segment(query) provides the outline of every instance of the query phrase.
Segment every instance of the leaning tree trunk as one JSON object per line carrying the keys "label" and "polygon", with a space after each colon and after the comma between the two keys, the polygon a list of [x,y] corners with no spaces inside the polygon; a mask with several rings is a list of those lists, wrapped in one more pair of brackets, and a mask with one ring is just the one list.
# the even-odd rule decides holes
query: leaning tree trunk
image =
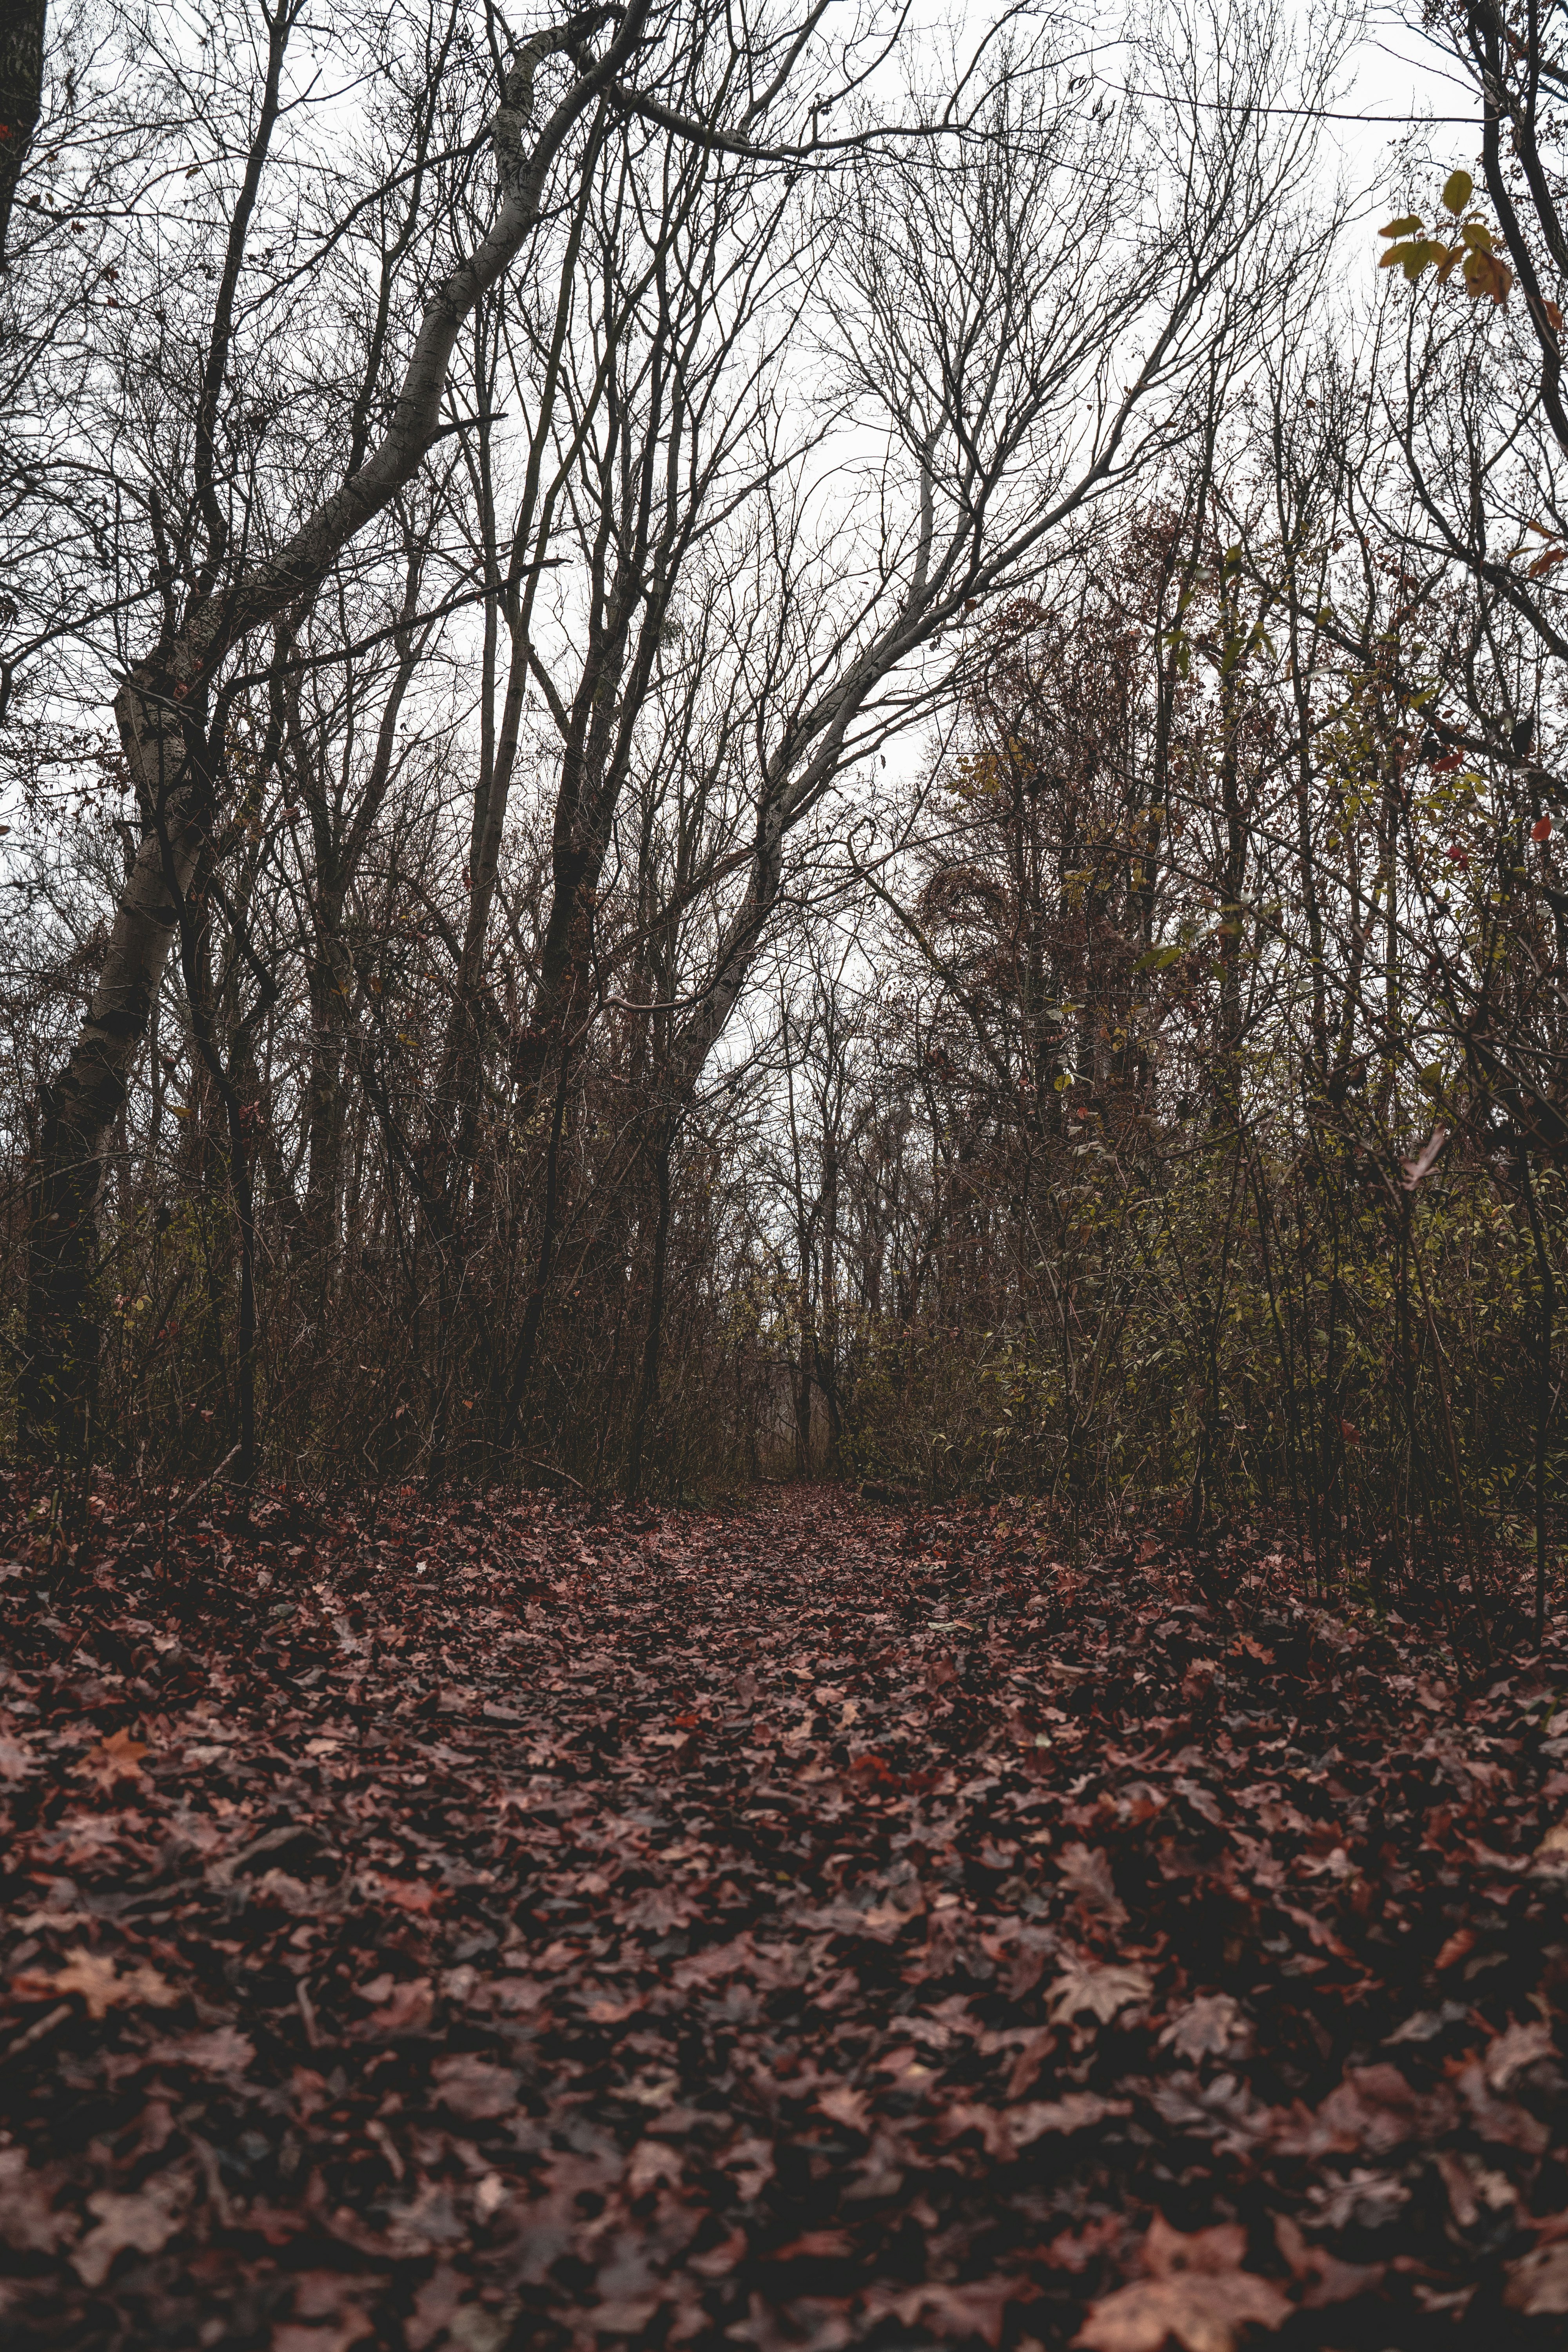
{"label": "leaning tree trunk", "polygon": [[[29,1203],[27,1340],[21,1394],[23,1433],[29,1449],[41,1456],[74,1457],[82,1450],[94,1405],[99,1352],[96,1209],[106,1139],[126,1099],[130,1077],[142,1045],[177,918],[154,825],[143,841],[120,903],[98,984],[78,1041],[65,1069],[44,1091],[42,1132]],[[186,756],[180,762],[185,782],[180,821],[165,827],[179,887],[187,890],[201,854],[210,816],[211,793],[202,787],[205,761]]]}
{"label": "leaning tree trunk", "polygon": [[633,0],[605,55],[578,72],[530,150],[523,148],[537,64],[563,48],[574,53],[612,11],[596,7],[525,43],[506,79],[491,135],[501,194],[488,235],[428,299],[388,431],[360,468],[305,520],[277,554],[199,602],[177,634],[130,674],[115,700],[115,716],[146,830],[120,902],[96,991],[70,1059],[45,1093],[41,1141],[29,1188],[27,1336],[21,1386],[23,1442],[47,1458],[63,1444],[80,1446],[92,1403],[99,1356],[96,1214],[106,1144],[124,1104],[142,1048],[177,919],[163,861],[183,893],[209,839],[216,794],[204,722],[210,683],[223,657],[258,627],[309,599],[336,557],[415,474],[441,426],[442,403],[452,353],[463,322],[515,258],[538,221],[545,180],[574,123],[626,64],[640,42],[649,0]]}
{"label": "leaning tree trunk", "polygon": [[44,72],[46,0],[9,0],[0,15],[0,270],[5,267],[5,247],[15,193],[41,111]]}

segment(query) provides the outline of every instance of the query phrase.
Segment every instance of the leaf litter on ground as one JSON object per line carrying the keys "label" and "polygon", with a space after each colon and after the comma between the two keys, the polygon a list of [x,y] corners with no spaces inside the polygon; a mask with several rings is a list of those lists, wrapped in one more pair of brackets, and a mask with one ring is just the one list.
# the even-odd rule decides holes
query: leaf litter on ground
{"label": "leaf litter on ground", "polygon": [[1568,1977],[1568,1622],[1461,1691],[1431,1630],[1310,1604],[1280,1555],[1238,1540],[1217,1580],[1152,1534],[1072,1566],[1023,1507],[870,1509],[831,1489],[777,1489],[745,1509],[604,1511],[534,1495],[334,1508],[274,1496],[191,1527],[131,1489],[103,1491],[89,1561],[67,1588],[37,1565],[21,1482],[1,1489],[0,1792],[6,1809],[0,2058],[0,2332],[7,2347],[258,2347],[258,2352],[605,2352],[1075,2346],[1095,2352],[1558,2345],[1568,2329],[1563,2004]]}

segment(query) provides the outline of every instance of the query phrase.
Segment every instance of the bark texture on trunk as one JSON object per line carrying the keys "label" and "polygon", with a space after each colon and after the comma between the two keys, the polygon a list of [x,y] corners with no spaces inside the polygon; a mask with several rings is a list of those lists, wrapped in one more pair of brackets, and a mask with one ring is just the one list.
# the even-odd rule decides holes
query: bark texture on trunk
{"label": "bark texture on trunk", "polygon": [[[125,1103],[131,1077],[145,1037],[178,915],[167,884],[155,831],[142,845],[118,908],[95,992],[69,1061],[45,1091],[41,1140],[29,1201],[27,1341],[21,1395],[24,1442],[38,1456],[75,1456],[84,1444],[95,1394],[99,1355],[97,1209],[105,1143]],[[171,851],[182,890],[188,888],[201,854],[208,814],[205,793],[189,792],[184,824],[170,833]]]}
{"label": "bark texture on trunk", "polygon": [[46,0],[5,0],[0,10],[0,130],[5,135],[0,140],[0,270],[5,267],[7,233],[14,198],[31,139],[41,114],[46,25]]}

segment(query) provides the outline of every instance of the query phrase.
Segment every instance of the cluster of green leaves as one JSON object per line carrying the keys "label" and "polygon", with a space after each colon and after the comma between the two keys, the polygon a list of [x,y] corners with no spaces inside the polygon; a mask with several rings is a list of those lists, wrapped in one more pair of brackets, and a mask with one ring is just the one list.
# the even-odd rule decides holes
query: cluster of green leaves
{"label": "cluster of green leaves", "polygon": [[1380,268],[1401,268],[1407,280],[1414,284],[1428,270],[1435,270],[1437,284],[1446,284],[1458,268],[1470,299],[1489,298],[1500,309],[1506,303],[1514,275],[1498,250],[1495,231],[1480,215],[1468,209],[1475,186],[1471,174],[1460,169],[1450,173],[1442,190],[1442,205],[1454,218],[1452,229],[1429,233],[1420,215],[1404,215],[1384,226],[1379,235],[1392,241],[1379,260]]}

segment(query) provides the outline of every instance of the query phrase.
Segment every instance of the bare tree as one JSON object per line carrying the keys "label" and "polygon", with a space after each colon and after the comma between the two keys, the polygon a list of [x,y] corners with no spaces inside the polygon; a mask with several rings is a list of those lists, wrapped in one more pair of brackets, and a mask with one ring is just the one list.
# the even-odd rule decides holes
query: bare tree
{"label": "bare tree", "polygon": [[[329,572],[417,472],[440,432],[452,354],[465,320],[523,256],[542,218],[553,175],[573,164],[576,140],[628,72],[680,90],[687,22],[678,12],[658,19],[644,0],[616,15],[591,9],[510,49],[488,141],[497,195],[473,246],[444,265],[415,233],[382,249],[379,300],[363,352],[360,383],[331,420],[347,426],[344,477],[306,511],[290,514],[279,485],[276,543],[260,550],[237,523],[230,452],[219,453],[218,406],[233,391],[237,308],[271,150],[283,110],[286,66],[302,18],[289,0],[265,13],[243,166],[230,203],[188,429],[190,564],[178,594],[171,581],[155,643],[132,662],[115,699],[116,728],[146,830],[115,918],[92,1006],[70,1060],[51,1086],[33,1194],[26,1411],[43,1444],[88,1411],[97,1348],[91,1300],[92,1225],[104,1147],[143,1043],[181,894],[199,868],[223,788],[225,728],[231,697],[225,667],[257,630],[310,604]],[[453,18],[430,25],[423,121],[439,120],[457,33]],[[420,324],[400,362],[388,331],[394,285],[427,272]],[[419,184],[428,141],[397,176]],[[536,85],[549,85],[535,124]]]}

